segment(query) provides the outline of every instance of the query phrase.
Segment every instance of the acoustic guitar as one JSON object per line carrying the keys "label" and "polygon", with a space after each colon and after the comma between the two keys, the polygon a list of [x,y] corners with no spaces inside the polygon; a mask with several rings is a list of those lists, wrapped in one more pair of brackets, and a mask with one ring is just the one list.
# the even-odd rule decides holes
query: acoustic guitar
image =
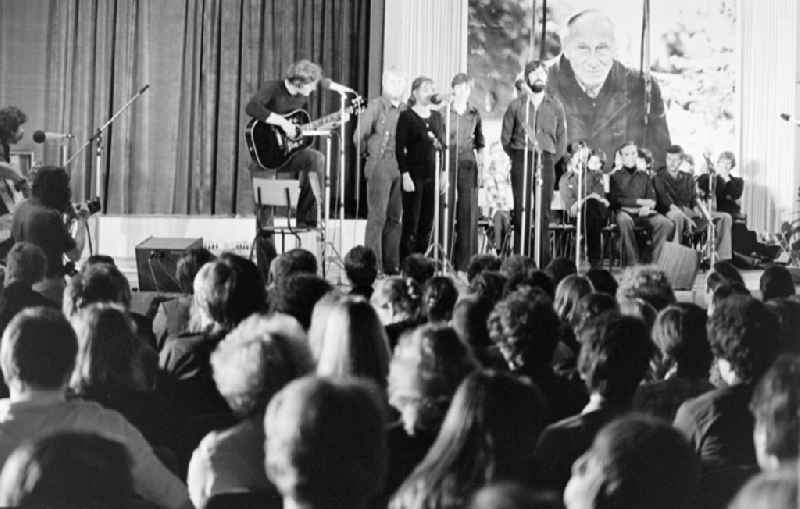
{"label": "acoustic guitar", "polygon": [[[313,141],[313,137],[302,134],[309,131],[323,131],[332,129],[342,121],[342,114],[338,111],[312,121],[305,110],[295,110],[283,116],[299,128],[299,134],[294,137],[288,135],[278,126],[254,118],[246,125],[245,136],[246,142],[252,158],[261,167],[267,169],[279,169],[298,151],[308,147]],[[365,102],[363,98],[357,96],[345,110],[345,115],[361,113],[365,106]]]}
{"label": "acoustic guitar", "polygon": [[7,211],[5,214],[0,215],[0,242],[4,242],[11,237],[11,233],[13,218],[13,213],[17,206],[24,200],[28,198],[30,186],[26,182],[20,185],[9,179],[4,179],[0,178],[0,200],[4,204]]}

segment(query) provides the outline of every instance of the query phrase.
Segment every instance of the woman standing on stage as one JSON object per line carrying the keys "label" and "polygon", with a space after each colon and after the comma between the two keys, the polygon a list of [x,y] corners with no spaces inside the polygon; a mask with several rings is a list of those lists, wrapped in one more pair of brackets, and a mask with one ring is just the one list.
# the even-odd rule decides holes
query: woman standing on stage
{"label": "woman standing on stage", "polygon": [[413,81],[407,109],[400,113],[396,129],[396,156],[402,177],[403,203],[403,221],[400,251],[402,259],[414,252],[424,253],[428,247],[433,223],[436,187],[435,189],[435,152],[441,150],[444,131],[444,123],[440,113],[434,110],[431,99],[434,93],[434,82],[428,77],[420,76]]}

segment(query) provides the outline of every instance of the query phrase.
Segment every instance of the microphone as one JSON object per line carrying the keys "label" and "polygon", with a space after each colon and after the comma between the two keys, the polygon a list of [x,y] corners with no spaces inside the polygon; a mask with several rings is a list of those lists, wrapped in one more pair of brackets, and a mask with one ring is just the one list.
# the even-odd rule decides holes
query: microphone
{"label": "microphone", "polygon": [[328,78],[324,78],[320,80],[320,84],[322,87],[338,93],[343,94],[351,93],[357,95],[357,92],[351,88],[333,81]]}
{"label": "microphone", "polygon": [[786,122],[793,123],[796,125],[800,126],[800,120],[798,120],[794,118],[787,113],[781,113],[779,116],[782,120]]}
{"label": "microphone", "polygon": [[73,135],[69,133],[65,133],[47,132],[40,130],[38,130],[33,133],[32,137],[35,143],[43,143],[47,140],[52,141],[61,141],[69,139],[73,137]]}
{"label": "microphone", "polygon": [[433,104],[438,105],[444,102],[449,102],[452,98],[452,94],[444,93],[436,93],[430,96],[430,102]]}

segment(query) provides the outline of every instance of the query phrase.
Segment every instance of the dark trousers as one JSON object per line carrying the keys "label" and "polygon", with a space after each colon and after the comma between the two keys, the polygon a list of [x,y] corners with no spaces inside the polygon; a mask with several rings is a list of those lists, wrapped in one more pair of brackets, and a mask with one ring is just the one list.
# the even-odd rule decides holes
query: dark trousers
{"label": "dark trousers", "polygon": [[402,198],[401,179],[396,160],[393,156],[380,159],[370,158],[366,161],[364,172],[366,180],[367,200],[367,220],[365,236],[365,246],[374,251],[380,267],[387,274],[394,274],[399,271],[400,261],[400,254],[401,220],[403,211]]}
{"label": "dark trousers", "polygon": [[[528,151],[528,176],[527,189],[523,191],[524,150],[512,149],[510,154],[511,164],[510,176],[514,205],[514,229],[515,233],[514,252],[520,254],[522,245],[520,235],[523,228],[526,232],[526,237],[532,252],[535,245],[533,235],[534,235],[533,200],[534,178],[539,169],[534,167],[536,159],[532,151]],[[542,267],[548,263],[550,256],[548,239],[550,219],[550,208],[553,194],[555,175],[554,162],[554,155],[543,151],[541,159],[542,197],[541,215],[538,230],[541,235],[540,260]],[[522,200],[525,192],[528,196],[525,225],[520,225],[522,210]]]}
{"label": "dark trousers", "polygon": [[586,246],[586,252],[591,266],[599,266],[602,260],[601,245],[601,240],[602,230],[607,221],[608,208],[604,204],[597,200],[593,199],[587,199],[581,208]]}
{"label": "dark trousers", "polygon": [[446,218],[442,212],[441,223],[443,228],[448,228],[449,241],[450,247],[448,254],[456,269],[465,271],[471,258],[477,253],[478,245],[478,233],[477,226],[479,210],[478,205],[478,171],[477,164],[471,154],[457,159],[454,151],[451,158],[448,193],[448,213]]}
{"label": "dark trousers", "polygon": [[415,192],[402,192],[403,213],[401,243],[400,248],[401,259],[413,253],[424,253],[429,245],[433,223],[436,188],[434,179],[414,180]]}
{"label": "dark trousers", "polygon": [[657,261],[664,243],[673,235],[674,225],[672,221],[660,214],[656,214],[645,217],[619,210],[616,214],[616,221],[619,227],[622,252],[625,265],[639,264],[641,260],[634,227],[644,227],[650,230],[653,244],[652,263]]}

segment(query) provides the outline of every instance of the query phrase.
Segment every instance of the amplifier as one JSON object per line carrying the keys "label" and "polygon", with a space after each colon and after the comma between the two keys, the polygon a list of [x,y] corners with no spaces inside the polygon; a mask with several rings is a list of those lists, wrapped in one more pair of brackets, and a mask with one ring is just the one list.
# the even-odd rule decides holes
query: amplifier
{"label": "amplifier", "polygon": [[203,247],[203,238],[177,238],[155,237],[150,236],[135,247],[135,253],[138,277],[138,289],[142,291],[179,292],[180,290],[175,274],[177,263],[181,256],[186,252],[193,249],[199,249]]}

